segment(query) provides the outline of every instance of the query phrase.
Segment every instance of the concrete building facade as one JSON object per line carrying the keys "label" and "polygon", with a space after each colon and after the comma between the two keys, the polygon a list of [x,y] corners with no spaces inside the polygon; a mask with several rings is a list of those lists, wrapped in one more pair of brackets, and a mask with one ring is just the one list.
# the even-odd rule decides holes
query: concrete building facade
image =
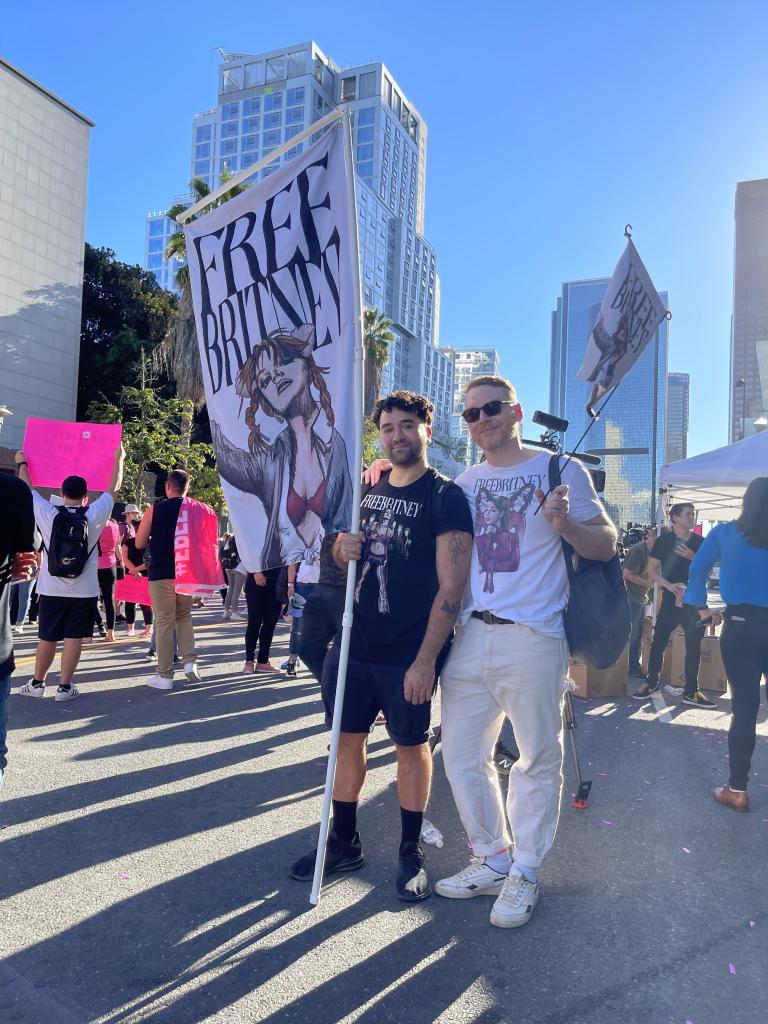
{"label": "concrete building facade", "polygon": [[0,181],[0,402],[11,414],[4,417],[0,445],[10,449],[21,447],[27,416],[71,420],[76,416],[84,247],[85,212],[89,137],[93,122],[17,68],[0,57],[0,134],[2,154]]}

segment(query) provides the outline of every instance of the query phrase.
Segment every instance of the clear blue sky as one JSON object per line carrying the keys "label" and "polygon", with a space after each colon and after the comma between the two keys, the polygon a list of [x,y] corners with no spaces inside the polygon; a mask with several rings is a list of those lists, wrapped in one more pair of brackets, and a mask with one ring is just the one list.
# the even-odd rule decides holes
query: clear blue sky
{"label": "clear blue sky", "polygon": [[516,382],[527,413],[547,405],[550,313],[563,280],[609,275],[622,249],[624,223],[633,223],[635,241],[659,290],[669,290],[672,311],[670,369],[691,372],[691,454],[727,442],[727,425],[734,196],[736,181],[768,176],[768,135],[766,127],[768,4],[754,0],[711,2],[473,3],[435,2],[242,4],[133,0],[131,4],[38,1],[5,9],[0,47],[4,56],[97,122],[92,138],[86,239],[110,247],[126,262],[142,261],[144,215],[167,205],[184,188],[189,171],[191,115],[216,102],[217,45],[238,52],[256,52],[312,38],[340,65],[373,56],[382,57],[428,123],[426,235],[437,248],[442,289],[441,344],[498,347],[504,372]]}

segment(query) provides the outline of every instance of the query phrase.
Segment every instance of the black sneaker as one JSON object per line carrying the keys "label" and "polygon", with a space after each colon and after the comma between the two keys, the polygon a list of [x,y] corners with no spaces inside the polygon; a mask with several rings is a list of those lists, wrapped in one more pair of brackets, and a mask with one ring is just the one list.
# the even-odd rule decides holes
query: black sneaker
{"label": "black sneaker", "polygon": [[288,662],[285,672],[287,677],[296,678],[297,676],[296,666],[295,663]]}
{"label": "black sneaker", "polygon": [[120,614],[117,614],[115,618],[115,622],[118,623],[124,623],[127,621],[124,615]]}
{"label": "black sneaker", "polygon": [[682,700],[684,704],[705,709],[714,709],[718,706],[707,697],[700,690],[696,690],[693,694],[684,694]]}
{"label": "black sneaker", "polygon": [[[359,833],[355,833],[352,842],[348,843],[341,840],[331,831],[328,838],[324,870],[324,876],[355,871],[362,867],[364,863],[364,858]],[[291,868],[291,878],[302,881],[313,881],[317,849],[295,861]]]}
{"label": "black sneaker", "polygon": [[495,749],[493,757],[494,766],[498,774],[508,776],[513,765],[520,757],[519,752],[513,753],[501,744],[498,744]]}
{"label": "black sneaker", "polygon": [[639,701],[648,701],[652,695],[659,692],[659,683],[651,684],[647,680],[642,683],[632,695],[633,699]]}
{"label": "black sneaker", "polygon": [[97,627],[97,630],[101,638],[105,638],[107,634],[105,628],[103,624],[99,624]]}
{"label": "black sneaker", "polygon": [[399,899],[406,902],[416,902],[427,898],[431,893],[430,882],[424,865],[425,861],[423,852],[417,843],[401,843],[399,858],[399,873],[396,885]]}

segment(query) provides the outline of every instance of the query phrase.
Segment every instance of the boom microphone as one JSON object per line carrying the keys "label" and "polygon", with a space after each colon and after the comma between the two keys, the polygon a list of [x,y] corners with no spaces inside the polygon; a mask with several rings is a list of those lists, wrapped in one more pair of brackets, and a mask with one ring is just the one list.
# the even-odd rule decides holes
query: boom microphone
{"label": "boom microphone", "polygon": [[544,427],[548,430],[565,433],[569,426],[569,421],[558,417],[551,414],[536,410],[532,418],[533,422]]}

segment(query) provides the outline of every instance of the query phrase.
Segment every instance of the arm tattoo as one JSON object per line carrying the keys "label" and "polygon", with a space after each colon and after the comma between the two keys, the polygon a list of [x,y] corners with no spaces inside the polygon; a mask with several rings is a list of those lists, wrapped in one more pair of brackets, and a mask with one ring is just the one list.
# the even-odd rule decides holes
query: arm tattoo
{"label": "arm tattoo", "polygon": [[459,559],[467,550],[466,536],[460,532],[452,532],[450,539],[450,549],[451,561],[455,564]]}
{"label": "arm tattoo", "polygon": [[441,611],[455,619],[458,615],[461,607],[461,601],[454,602],[450,602],[446,599],[442,604]]}

